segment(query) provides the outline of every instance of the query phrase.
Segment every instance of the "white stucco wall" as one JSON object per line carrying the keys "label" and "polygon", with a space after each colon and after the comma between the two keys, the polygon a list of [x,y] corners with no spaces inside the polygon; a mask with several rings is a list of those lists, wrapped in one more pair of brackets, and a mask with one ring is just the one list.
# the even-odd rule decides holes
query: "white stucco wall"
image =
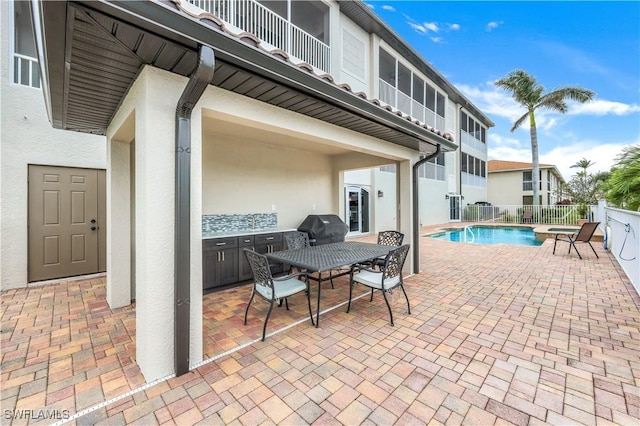
{"label": "white stucco wall", "polygon": [[203,214],[235,214],[268,213],[276,212],[278,216],[278,226],[284,228],[297,228],[308,214],[324,214],[337,213],[336,209],[331,166],[329,156],[296,149],[277,147],[272,145],[245,140],[213,135],[207,135],[204,140],[203,149]]}
{"label": "white stucco wall", "polygon": [[1,19],[0,23],[1,47],[0,64],[1,68],[0,85],[0,251],[0,286],[2,290],[27,286],[28,235],[27,218],[28,183],[27,178],[29,164],[36,164],[71,167],[106,169],[106,137],[52,129],[45,110],[42,90],[13,84],[10,80],[11,53],[9,31],[13,29],[9,19],[9,2],[2,1],[0,5]]}
{"label": "white stucco wall", "polygon": [[[297,227],[308,214],[337,214],[344,218],[342,189],[339,179],[340,172],[380,164],[388,164],[401,159],[411,158],[416,153],[408,149],[334,125],[210,86],[201,100],[204,115],[203,152],[203,214],[269,213],[273,211],[278,212],[279,227]],[[232,125],[234,130],[229,134]]]}
{"label": "white stucco wall", "polygon": [[447,181],[441,181],[423,178],[419,178],[419,203],[420,225],[425,226],[446,223],[449,221],[449,201],[445,199],[445,195],[448,191],[448,185]]}
{"label": "white stucco wall", "polygon": [[523,193],[522,190],[522,171],[515,171],[513,172],[496,172],[488,174],[488,182],[487,195],[488,201],[495,205],[521,205]]}

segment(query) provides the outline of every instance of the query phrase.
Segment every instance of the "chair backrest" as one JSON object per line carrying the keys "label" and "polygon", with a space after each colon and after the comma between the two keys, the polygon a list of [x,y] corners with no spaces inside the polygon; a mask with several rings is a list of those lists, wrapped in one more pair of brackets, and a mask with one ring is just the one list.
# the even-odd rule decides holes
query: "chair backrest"
{"label": "chair backrest", "polygon": [[310,246],[310,243],[308,233],[300,231],[296,232],[285,233],[285,239],[287,246],[289,250],[302,248]]}
{"label": "chair backrest", "polygon": [[383,280],[393,278],[401,275],[402,271],[407,255],[409,248],[409,244],[405,244],[390,251],[386,257],[383,270]]}
{"label": "chair backrest", "polygon": [[590,240],[598,226],[601,222],[585,222],[581,227],[574,241],[586,242],[590,241]]}
{"label": "chair backrest", "polygon": [[246,257],[252,270],[254,277],[254,285],[261,285],[273,289],[273,280],[267,257],[252,250],[245,247],[244,252]]}
{"label": "chair backrest", "polygon": [[522,218],[525,219],[532,219],[533,215],[533,211],[531,210],[527,210],[523,212]]}
{"label": "chair backrest", "polygon": [[404,236],[405,235],[397,231],[392,230],[388,231],[382,231],[378,233],[378,244],[382,245],[391,246],[401,246]]}

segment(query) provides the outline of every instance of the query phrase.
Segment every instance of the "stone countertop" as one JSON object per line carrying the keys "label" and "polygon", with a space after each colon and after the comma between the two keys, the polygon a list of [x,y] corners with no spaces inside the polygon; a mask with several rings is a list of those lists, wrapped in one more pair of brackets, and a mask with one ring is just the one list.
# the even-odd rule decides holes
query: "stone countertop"
{"label": "stone countertop", "polygon": [[241,231],[217,232],[202,232],[202,239],[220,238],[240,236],[273,233],[297,231],[297,228],[277,228],[259,229]]}

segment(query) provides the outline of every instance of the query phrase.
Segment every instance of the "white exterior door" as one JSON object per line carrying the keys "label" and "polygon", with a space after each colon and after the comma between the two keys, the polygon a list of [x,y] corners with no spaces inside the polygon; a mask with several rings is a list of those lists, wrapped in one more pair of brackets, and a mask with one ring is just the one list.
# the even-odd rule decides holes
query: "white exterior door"
{"label": "white exterior door", "polygon": [[347,224],[349,228],[348,234],[355,234],[368,233],[370,229],[369,198],[369,191],[359,186],[349,186],[345,188],[345,200],[346,207],[345,216]]}
{"label": "white exterior door", "polygon": [[449,195],[449,222],[461,222],[461,195]]}

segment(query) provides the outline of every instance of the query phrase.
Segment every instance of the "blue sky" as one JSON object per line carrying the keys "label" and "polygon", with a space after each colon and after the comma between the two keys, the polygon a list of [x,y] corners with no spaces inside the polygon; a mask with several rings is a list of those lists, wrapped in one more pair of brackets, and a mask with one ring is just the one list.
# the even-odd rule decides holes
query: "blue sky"
{"label": "blue sky", "polygon": [[476,105],[495,122],[495,127],[489,130],[488,149],[490,159],[531,162],[529,126],[510,132],[513,122],[525,112],[507,93],[494,87],[493,82],[515,69],[522,69],[532,74],[548,90],[567,85],[577,85],[596,92],[595,102],[571,105],[566,115],[538,110],[536,114],[541,162],[556,165],[567,181],[579,170],[569,167],[584,157],[595,163],[588,171],[609,170],[623,147],[640,143],[640,1],[614,2],[550,2],[412,1],[366,1],[368,5],[396,32]]}

